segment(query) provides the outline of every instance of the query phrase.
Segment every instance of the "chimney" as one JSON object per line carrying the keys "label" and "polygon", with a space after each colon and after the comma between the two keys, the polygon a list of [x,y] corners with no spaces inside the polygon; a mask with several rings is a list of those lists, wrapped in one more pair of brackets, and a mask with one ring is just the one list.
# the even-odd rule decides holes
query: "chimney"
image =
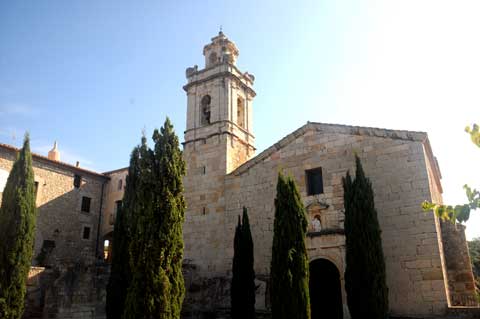
{"label": "chimney", "polygon": [[76,161],[76,167],[79,167],[79,163],[80,165],[79,161]]}
{"label": "chimney", "polygon": [[60,161],[60,154],[58,150],[57,142],[55,140],[54,144],[53,149],[48,152],[48,159],[55,161]]}

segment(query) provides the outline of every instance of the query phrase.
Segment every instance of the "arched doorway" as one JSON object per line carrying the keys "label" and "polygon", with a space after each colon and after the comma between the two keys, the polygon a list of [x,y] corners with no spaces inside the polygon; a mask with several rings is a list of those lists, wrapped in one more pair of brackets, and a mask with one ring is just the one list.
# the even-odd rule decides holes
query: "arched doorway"
{"label": "arched doorway", "polygon": [[113,238],[113,231],[108,233],[103,237],[103,258],[105,262],[110,263],[111,261],[112,248]]}
{"label": "arched doorway", "polygon": [[343,319],[343,311],[340,276],[338,269],[333,263],[325,259],[317,259],[310,262],[310,277],[309,284],[311,308],[311,319],[325,318],[334,319]]}

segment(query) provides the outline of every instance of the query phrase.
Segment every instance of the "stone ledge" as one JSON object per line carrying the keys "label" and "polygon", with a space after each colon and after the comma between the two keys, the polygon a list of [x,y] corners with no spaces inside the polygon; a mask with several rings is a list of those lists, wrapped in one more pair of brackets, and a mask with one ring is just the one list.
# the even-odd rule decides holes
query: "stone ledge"
{"label": "stone ledge", "polygon": [[318,232],[308,232],[307,235],[309,237],[316,237],[330,235],[336,235],[341,234],[339,235],[344,235],[345,233],[344,229],[338,228],[333,228],[331,229],[325,229]]}

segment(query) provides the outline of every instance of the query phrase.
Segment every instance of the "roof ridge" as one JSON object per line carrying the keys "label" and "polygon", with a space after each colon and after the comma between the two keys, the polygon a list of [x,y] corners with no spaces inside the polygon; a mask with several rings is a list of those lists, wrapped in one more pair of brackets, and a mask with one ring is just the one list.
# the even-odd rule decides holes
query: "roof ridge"
{"label": "roof ridge", "polygon": [[318,131],[322,131],[325,129],[329,129],[329,131],[341,134],[361,135],[396,139],[425,142],[428,138],[427,133],[418,131],[398,130],[361,126],[356,126],[341,124],[335,124],[306,121],[308,122],[279,140],[271,146],[233,170],[229,175],[240,175],[256,164],[262,161],[270,155],[289,144],[294,140],[302,135],[310,129],[314,129]]}
{"label": "roof ridge", "polygon": [[[109,179],[109,177],[101,173],[100,173],[83,168],[75,166],[71,164],[65,162],[52,160],[45,156],[32,152],[31,151],[32,157],[32,158],[36,158],[36,159],[48,162],[55,165],[61,166],[65,168],[97,176],[104,178]],[[14,146],[2,143],[0,143],[0,148],[2,148],[6,149],[10,151],[19,152],[21,149]]]}

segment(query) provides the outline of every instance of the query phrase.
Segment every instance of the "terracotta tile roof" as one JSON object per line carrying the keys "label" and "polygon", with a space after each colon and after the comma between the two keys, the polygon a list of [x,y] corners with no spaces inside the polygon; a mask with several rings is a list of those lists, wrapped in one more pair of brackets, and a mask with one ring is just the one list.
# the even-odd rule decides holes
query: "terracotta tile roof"
{"label": "terracotta tile roof", "polygon": [[108,175],[119,172],[124,171],[128,171],[129,167],[125,167],[121,168],[105,172],[103,172],[104,175]]}
{"label": "terracotta tile roof", "polygon": [[[60,167],[73,172],[87,174],[103,178],[104,179],[109,179],[109,177],[101,173],[96,172],[72,165],[64,162],[51,160],[48,157],[34,153],[32,151],[32,158],[39,161],[50,164],[55,166]],[[0,148],[12,152],[19,152],[20,149],[11,145],[4,144],[0,143]]]}

